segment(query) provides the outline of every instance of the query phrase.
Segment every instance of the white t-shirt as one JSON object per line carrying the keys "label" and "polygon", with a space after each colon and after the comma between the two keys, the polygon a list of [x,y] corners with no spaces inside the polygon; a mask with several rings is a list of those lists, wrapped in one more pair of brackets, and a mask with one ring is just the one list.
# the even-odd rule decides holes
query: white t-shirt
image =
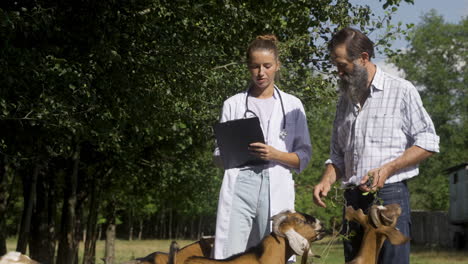
{"label": "white t-shirt", "polygon": [[263,133],[267,142],[267,138],[269,126],[269,123],[275,102],[276,98],[273,96],[269,98],[262,99],[250,96],[249,95],[248,102],[248,107],[250,111],[254,112],[257,116],[259,118]]}

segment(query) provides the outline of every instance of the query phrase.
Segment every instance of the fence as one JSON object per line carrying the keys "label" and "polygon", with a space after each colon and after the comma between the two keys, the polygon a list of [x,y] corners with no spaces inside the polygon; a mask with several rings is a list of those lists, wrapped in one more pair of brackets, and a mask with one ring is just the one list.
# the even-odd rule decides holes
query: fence
{"label": "fence", "polygon": [[455,233],[460,232],[464,232],[463,228],[467,228],[460,225],[454,225],[450,224],[447,212],[412,211],[411,216],[412,223],[411,228],[411,240],[413,244],[422,245],[427,245],[441,247],[453,247],[454,245]]}

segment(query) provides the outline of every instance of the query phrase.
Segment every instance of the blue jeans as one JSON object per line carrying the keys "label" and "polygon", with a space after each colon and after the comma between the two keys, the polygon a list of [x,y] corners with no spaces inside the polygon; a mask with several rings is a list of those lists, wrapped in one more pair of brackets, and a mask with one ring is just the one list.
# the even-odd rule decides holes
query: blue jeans
{"label": "blue jeans", "polygon": [[227,257],[238,253],[243,252],[250,247],[257,245],[262,239],[270,233],[270,226],[269,222],[270,214],[269,179],[268,170],[262,165],[250,167],[241,169],[237,177],[234,190],[228,235],[228,240],[224,249],[224,253]]}
{"label": "blue jeans", "polygon": [[[401,207],[402,213],[398,219],[396,227],[406,236],[410,238],[410,231],[411,225],[410,212],[409,193],[406,182],[397,182],[399,183],[385,184],[383,188],[378,191],[377,196],[379,200],[383,201],[383,205],[398,203]],[[343,240],[345,260],[347,262],[353,260],[358,253],[361,244],[363,233],[363,228],[357,223],[353,221],[349,222],[344,218],[344,210],[343,212],[343,234],[346,235],[356,233],[347,239]],[[394,246],[386,239],[380,252],[378,264],[404,264],[409,263],[410,249],[410,242],[400,245]],[[364,196],[358,188],[353,189],[349,189],[345,191],[346,206],[352,206],[356,210],[360,208],[367,214],[369,209],[373,203],[375,196],[371,194]]]}

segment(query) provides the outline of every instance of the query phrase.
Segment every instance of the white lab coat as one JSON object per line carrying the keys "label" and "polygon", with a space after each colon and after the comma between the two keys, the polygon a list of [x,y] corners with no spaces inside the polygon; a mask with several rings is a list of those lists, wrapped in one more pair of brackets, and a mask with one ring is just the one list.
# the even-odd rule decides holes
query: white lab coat
{"label": "white lab coat", "polygon": [[[297,153],[300,159],[300,169],[294,169],[298,172],[302,171],[307,165],[311,156],[311,143],[305,114],[303,106],[300,100],[294,96],[280,91],[283,102],[286,118],[286,126],[287,136],[282,140],[279,135],[283,127],[283,114],[280,100],[275,89],[275,103],[270,121],[268,135],[266,144],[284,152],[293,152]],[[291,168],[276,162],[271,162],[268,170],[270,181],[270,215],[272,216],[286,209],[294,209],[295,196],[294,181],[292,177]],[[222,186],[219,195],[216,228],[214,257],[217,259],[223,259],[227,257],[223,255],[223,249],[227,240],[230,217],[232,205],[232,198],[234,191],[234,187],[239,170],[238,168],[225,170]],[[220,122],[224,122],[244,118],[245,108],[245,100],[247,95],[247,91],[228,98],[224,103]],[[217,148],[214,155],[219,155],[219,151]]]}

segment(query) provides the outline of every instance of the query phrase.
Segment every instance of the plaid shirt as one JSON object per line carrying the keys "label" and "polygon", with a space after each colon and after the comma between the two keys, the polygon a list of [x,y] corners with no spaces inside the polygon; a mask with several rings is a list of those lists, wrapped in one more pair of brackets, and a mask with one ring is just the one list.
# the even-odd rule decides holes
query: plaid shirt
{"label": "plaid shirt", "polygon": [[[389,75],[378,68],[373,79],[369,96],[361,109],[350,101],[346,95],[342,95],[339,100],[335,117],[330,150],[330,158],[326,163],[332,163],[340,169],[343,185],[352,184],[358,185],[363,176],[371,169],[378,168],[402,155],[407,148],[415,145],[432,152],[439,152],[439,138],[436,134],[432,120],[424,108],[419,94],[414,86],[406,80]],[[387,179],[386,183],[399,182],[418,175],[418,165],[402,169]]]}

